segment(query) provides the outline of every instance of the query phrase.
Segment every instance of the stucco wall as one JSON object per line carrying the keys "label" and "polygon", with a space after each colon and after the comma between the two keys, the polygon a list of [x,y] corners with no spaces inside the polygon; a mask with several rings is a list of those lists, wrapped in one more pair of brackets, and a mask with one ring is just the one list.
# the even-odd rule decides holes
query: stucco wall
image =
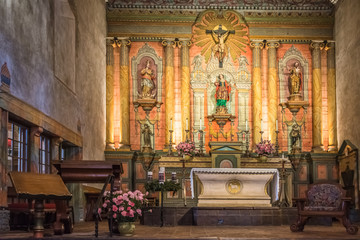
{"label": "stucco wall", "polygon": [[11,76],[11,86],[10,91],[12,95],[26,102],[75,132],[78,132],[78,125],[80,125],[83,138],[83,159],[104,159],[103,153],[105,138],[105,49],[106,23],[104,1],[100,0],[59,0],[55,1],[41,0],[32,1],[12,0],[0,0],[0,65],[7,63]]}
{"label": "stucco wall", "polygon": [[360,6],[360,1],[343,0],[338,2],[338,4],[335,15],[335,25],[336,55],[336,78],[337,112],[338,144],[339,147],[345,139],[350,140],[355,146],[360,147],[360,129],[359,125],[360,119],[360,111],[359,107],[360,97],[360,49],[359,45],[360,39],[360,17],[358,13]]}

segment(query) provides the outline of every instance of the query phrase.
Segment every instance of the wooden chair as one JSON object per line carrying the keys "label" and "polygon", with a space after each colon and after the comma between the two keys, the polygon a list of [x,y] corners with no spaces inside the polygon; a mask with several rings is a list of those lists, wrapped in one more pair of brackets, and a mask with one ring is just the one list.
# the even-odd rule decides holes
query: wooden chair
{"label": "wooden chair", "polygon": [[310,185],[308,190],[306,193],[306,198],[293,198],[296,202],[298,210],[298,218],[296,222],[290,226],[291,231],[296,232],[304,230],[304,226],[309,218],[318,216],[327,217],[334,217],[341,221],[346,229],[347,233],[351,234],[355,234],[358,232],[358,228],[356,225],[352,225],[348,217],[349,211],[349,204],[352,198],[345,197],[346,193],[342,188],[340,184],[319,183],[321,184],[316,184]]}

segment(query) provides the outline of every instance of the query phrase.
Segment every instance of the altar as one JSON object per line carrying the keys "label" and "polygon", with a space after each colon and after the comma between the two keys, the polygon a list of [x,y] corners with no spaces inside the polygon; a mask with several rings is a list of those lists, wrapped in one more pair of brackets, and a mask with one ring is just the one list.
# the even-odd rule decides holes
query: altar
{"label": "altar", "polygon": [[194,198],[194,185],[196,181],[200,186],[200,192],[198,196],[198,207],[239,207],[243,206],[252,207],[260,206],[269,207],[277,200],[279,189],[279,173],[277,169],[249,168],[193,168],[190,175],[191,181],[192,198]]}

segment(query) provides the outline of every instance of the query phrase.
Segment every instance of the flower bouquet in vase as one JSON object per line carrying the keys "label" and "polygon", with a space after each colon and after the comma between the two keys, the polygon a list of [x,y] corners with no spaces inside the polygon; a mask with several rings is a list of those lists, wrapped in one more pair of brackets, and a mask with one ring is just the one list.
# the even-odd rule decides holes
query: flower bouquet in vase
{"label": "flower bouquet in vase", "polygon": [[112,193],[112,196],[110,196],[110,192],[108,191],[104,193],[104,202],[101,208],[98,209],[99,215],[103,210],[113,216],[109,216],[114,219],[118,224],[118,228],[120,235],[125,236],[132,236],[135,230],[135,222],[139,216],[142,216],[142,209],[143,205],[147,203],[146,195],[148,194],[144,194],[138,190],[131,192],[133,191],[124,192],[120,190]]}
{"label": "flower bouquet in vase", "polygon": [[256,143],[256,147],[255,151],[259,156],[261,161],[264,162],[267,160],[267,156],[268,157],[274,153],[275,151],[274,145],[269,141],[271,140],[262,140],[262,141],[257,144]]}
{"label": "flower bouquet in vase", "polygon": [[179,156],[183,157],[184,160],[191,160],[193,156],[195,156],[196,153],[195,144],[194,142],[180,142],[176,147],[177,152]]}

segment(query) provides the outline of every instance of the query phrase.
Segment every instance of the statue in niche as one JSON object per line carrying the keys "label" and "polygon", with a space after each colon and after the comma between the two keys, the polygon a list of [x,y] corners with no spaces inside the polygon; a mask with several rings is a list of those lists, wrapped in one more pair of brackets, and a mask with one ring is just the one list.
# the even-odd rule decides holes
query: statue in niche
{"label": "statue in niche", "polygon": [[151,143],[151,136],[153,136],[153,134],[151,130],[149,125],[148,124],[144,124],[144,127],[142,131],[143,139],[143,144],[144,142],[143,148],[143,152],[148,152],[152,150]]}
{"label": "statue in niche", "polygon": [[145,68],[141,70],[140,75],[141,73],[141,93],[139,94],[139,98],[146,99],[153,99],[155,98],[155,94],[152,93],[155,88],[155,82],[154,84],[155,77],[153,71],[150,67],[150,60],[148,60],[147,59]]}
{"label": "statue in niche", "polygon": [[290,94],[290,95],[299,94],[302,80],[302,75],[300,65],[298,62],[295,62],[293,67],[289,70],[290,73],[288,82],[288,86]]}
{"label": "statue in niche", "polygon": [[300,127],[299,125],[295,123],[292,128],[291,133],[290,131],[291,142],[292,150],[295,151],[299,149],[300,147],[301,131]]}
{"label": "statue in niche", "polygon": [[226,80],[224,75],[223,74],[219,74],[214,84],[215,84],[216,88],[215,96],[216,102],[216,113],[219,114],[225,114],[229,113],[227,111],[226,105],[229,100],[230,97],[231,87]]}

